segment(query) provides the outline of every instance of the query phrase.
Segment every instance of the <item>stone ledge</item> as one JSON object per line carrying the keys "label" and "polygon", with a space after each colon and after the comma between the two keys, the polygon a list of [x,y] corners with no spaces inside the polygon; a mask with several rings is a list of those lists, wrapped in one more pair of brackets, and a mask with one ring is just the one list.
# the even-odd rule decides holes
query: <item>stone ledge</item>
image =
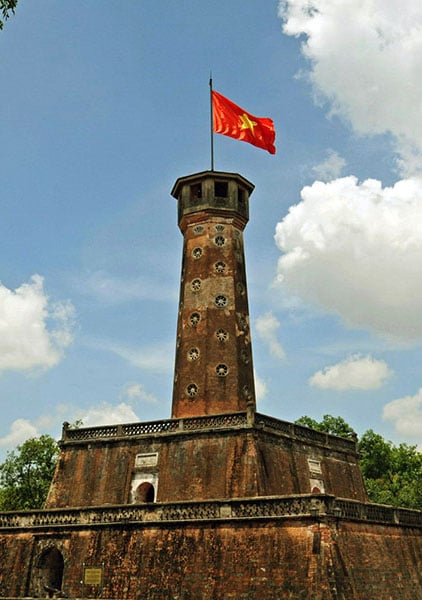
{"label": "stone ledge", "polygon": [[356,440],[343,438],[311,429],[307,427],[284,421],[265,415],[253,412],[233,413],[195,417],[123,424],[75,429],[70,428],[67,422],[63,424],[61,445],[99,443],[149,437],[176,435],[210,431],[249,429],[265,430],[275,434],[328,447],[334,450],[356,453]]}
{"label": "stone ledge", "polygon": [[366,522],[375,522],[388,525],[396,525],[422,528],[422,511],[359,502],[321,494],[306,494],[306,495],[217,500],[211,501],[121,505],[94,507],[12,512],[0,513],[0,530],[40,530],[86,528],[110,526],[146,525],[157,524],[161,525],[182,522],[215,522],[239,520],[268,520],[292,518],[310,518],[316,520],[330,519]]}

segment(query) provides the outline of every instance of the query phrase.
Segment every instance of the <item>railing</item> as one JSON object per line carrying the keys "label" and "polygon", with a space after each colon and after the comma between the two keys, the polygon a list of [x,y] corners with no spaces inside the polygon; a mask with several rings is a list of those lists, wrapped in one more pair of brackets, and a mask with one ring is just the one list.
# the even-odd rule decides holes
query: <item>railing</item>
{"label": "railing", "polygon": [[301,495],[295,496],[269,497],[212,501],[126,505],[69,509],[58,509],[8,513],[0,513],[0,530],[14,530],[91,528],[101,526],[124,526],[130,523],[145,524],[191,521],[240,520],[259,520],[295,517],[310,517],[323,521],[327,519],[365,521],[422,528],[422,512],[408,509],[403,509],[336,498],[328,495]]}
{"label": "railing", "polygon": [[271,432],[327,446],[335,450],[354,452],[356,447],[355,440],[338,437],[303,426],[281,420],[258,413],[239,412],[225,414],[183,418],[95,427],[75,429],[70,428],[66,422],[63,426],[62,437],[62,443],[104,439],[105,440],[136,436],[160,435],[205,430],[214,430],[253,427],[270,430]]}

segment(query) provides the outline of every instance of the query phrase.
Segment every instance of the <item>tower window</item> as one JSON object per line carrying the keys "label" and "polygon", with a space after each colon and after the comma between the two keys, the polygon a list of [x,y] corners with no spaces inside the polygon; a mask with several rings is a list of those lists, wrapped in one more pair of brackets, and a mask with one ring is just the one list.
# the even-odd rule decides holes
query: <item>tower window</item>
{"label": "tower window", "polygon": [[215,197],[226,198],[228,197],[228,182],[219,181],[215,181],[214,186],[214,193]]}
{"label": "tower window", "polygon": [[223,364],[220,364],[216,366],[216,373],[218,377],[226,377],[228,372],[228,368],[227,365]]}
{"label": "tower window", "polygon": [[195,247],[192,251],[192,255],[194,258],[195,259],[199,259],[202,255],[203,252],[201,248],[199,247]]}
{"label": "tower window", "polygon": [[201,287],[201,280],[199,279],[194,279],[191,283],[191,289],[194,291],[199,291]]}
{"label": "tower window", "polygon": [[245,316],[240,316],[239,319],[239,329],[242,331],[246,331],[248,328],[248,324],[247,320]]}
{"label": "tower window", "polygon": [[197,348],[191,348],[188,352],[188,356],[187,354],[188,360],[193,361],[197,360],[199,357],[199,349]]}
{"label": "tower window", "polygon": [[238,203],[240,204],[244,203],[245,199],[245,190],[241,189],[243,188],[238,187],[237,192],[238,199]]}
{"label": "tower window", "polygon": [[186,389],[187,395],[191,398],[197,397],[196,396],[198,392],[198,387],[196,384],[192,383],[188,385]]}
{"label": "tower window", "polygon": [[199,313],[195,313],[197,312],[191,314],[189,320],[191,325],[195,327],[199,322],[201,317],[200,317]]}
{"label": "tower window", "polygon": [[224,236],[220,235],[217,235],[214,239],[215,244],[220,247],[224,246],[225,242],[226,241]]}
{"label": "tower window", "polygon": [[198,235],[204,232],[204,227],[202,225],[198,225],[193,228],[193,230],[195,235]]}
{"label": "tower window", "polygon": [[242,350],[240,355],[242,360],[245,364],[248,364],[249,362],[249,355],[247,351],[246,350]]}
{"label": "tower window", "polygon": [[194,202],[202,198],[202,186],[201,182],[196,184],[192,184],[190,187],[190,199],[193,203]]}
{"label": "tower window", "polygon": [[215,262],[215,269],[217,273],[222,273],[225,271],[226,265],[224,262],[220,261],[219,260],[216,264]]}
{"label": "tower window", "polygon": [[222,329],[218,329],[216,332],[216,337],[219,342],[226,342],[228,338],[228,333],[226,330]]}
{"label": "tower window", "polygon": [[227,297],[222,295],[218,295],[215,299],[215,304],[218,308],[222,308],[226,307],[228,302]]}
{"label": "tower window", "polygon": [[218,224],[215,226],[215,230],[218,232],[220,232],[224,231],[225,228],[224,225],[220,224]]}

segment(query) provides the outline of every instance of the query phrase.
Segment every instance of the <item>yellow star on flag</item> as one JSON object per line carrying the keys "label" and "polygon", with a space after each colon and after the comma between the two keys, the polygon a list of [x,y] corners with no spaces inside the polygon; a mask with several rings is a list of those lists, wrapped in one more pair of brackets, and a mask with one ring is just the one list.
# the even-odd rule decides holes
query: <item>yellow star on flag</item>
{"label": "yellow star on flag", "polygon": [[251,120],[248,115],[245,112],[244,114],[239,116],[239,118],[241,122],[241,130],[248,129],[251,131],[252,135],[256,135],[254,133],[254,128],[257,124],[257,122]]}

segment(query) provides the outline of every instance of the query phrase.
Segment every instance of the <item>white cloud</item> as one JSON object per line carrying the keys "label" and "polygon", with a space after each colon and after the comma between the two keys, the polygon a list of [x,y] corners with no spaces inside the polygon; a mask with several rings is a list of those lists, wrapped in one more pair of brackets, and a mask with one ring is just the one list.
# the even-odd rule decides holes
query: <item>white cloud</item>
{"label": "white cloud", "polygon": [[420,441],[422,437],[422,388],[413,396],[408,396],[394,400],[385,405],[383,411],[383,419],[393,421],[396,431],[400,434],[412,437]]}
{"label": "white cloud", "polygon": [[324,389],[343,390],[361,390],[378,389],[385,383],[386,379],[392,375],[392,372],[384,361],[375,359],[370,356],[362,357],[359,355],[354,355],[341,362],[324,368],[313,375],[309,380],[310,385]]}
{"label": "white cloud", "polygon": [[305,36],[301,50],[310,63],[309,78],[317,95],[330,103],[332,114],[336,114],[348,120],[356,131],[363,134],[379,134],[389,132],[395,137],[397,149],[403,160],[403,171],[408,175],[422,168],[422,42],[422,3],[417,0],[314,0],[280,0],[279,13],[284,22],[283,30],[285,34],[293,36]]}
{"label": "white cloud", "polygon": [[258,402],[264,400],[268,393],[268,390],[266,382],[261,378],[260,378],[255,370],[254,371],[255,391],[256,397],[256,401]]}
{"label": "white cloud", "polygon": [[345,159],[340,156],[336,151],[332,150],[327,150],[327,157],[324,161],[317,165],[312,168],[313,172],[317,178],[323,181],[328,181],[332,179],[336,178],[340,176],[343,168],[345,167],[346,163]]}
{"label": "white cloud", "polygon": [[328,183],[316,182],[301,191],[302,201],[289,209],[289,213],[276,227],[275,241],[283,253],[278,262],[278,280],[288,294],[296,295],[306,302],[315,304],[330,312],[337,313],[351,325],[373,330],[384,336],[405,340],[415,340],[422,337],[422,279],[421,275],[422,253],[422,179],[416,177],[398,182],[391,188],[383,188],[377,180],[367,180],[360,184],[355,177],[345,177]]}
{"label": "white cloud", "polygon": [[142,384],[138,383],[131,383],[126,386],[122,392],[121,397],[126,399],[130,401],[139,401],[144,402],[150,404],[154,404],[158,403],[158,399],[154,395],[147,392]]}
{"label": "white cloud", "polygon": [[28,283],[23,284],[15,290],[10,290],[0,283],[0,370],[30,370],[36,368],[50,368],[56,365],[63,356],[63,351],[73,340],[72,329],[74,314],[73,306],[69,303],[51,303],[43,288],[43,278],[35,274]]}
{"label": "white cloud", "polygon": [[86,409],[80,409],[75,412],[73,421],[80,419],[83,423],[82,427],[90,427],[104,425],[123,423],[136,422],[140,420],[131,406],[124,402],[114,405],[105,402],[97,406]]}
{"label": "white cloud", "polygon": [[9,433],[0,439],[0,447],[14,447],[22,443],[26,440],[33,437],[37,437],[40,435],[38,431],[36,426],[29,421],[30,420],[20,418],[14,421],[11,425]]}
{"label": "white cloud", "polygon": [[268,347],[271,355],[279,359],[285,359],[285,353],[281,345],[277,339],[277,331],[281,325],[278,320],[270,311],[262,316],[258,317],[255,323],[255,328],[259,337]]}

